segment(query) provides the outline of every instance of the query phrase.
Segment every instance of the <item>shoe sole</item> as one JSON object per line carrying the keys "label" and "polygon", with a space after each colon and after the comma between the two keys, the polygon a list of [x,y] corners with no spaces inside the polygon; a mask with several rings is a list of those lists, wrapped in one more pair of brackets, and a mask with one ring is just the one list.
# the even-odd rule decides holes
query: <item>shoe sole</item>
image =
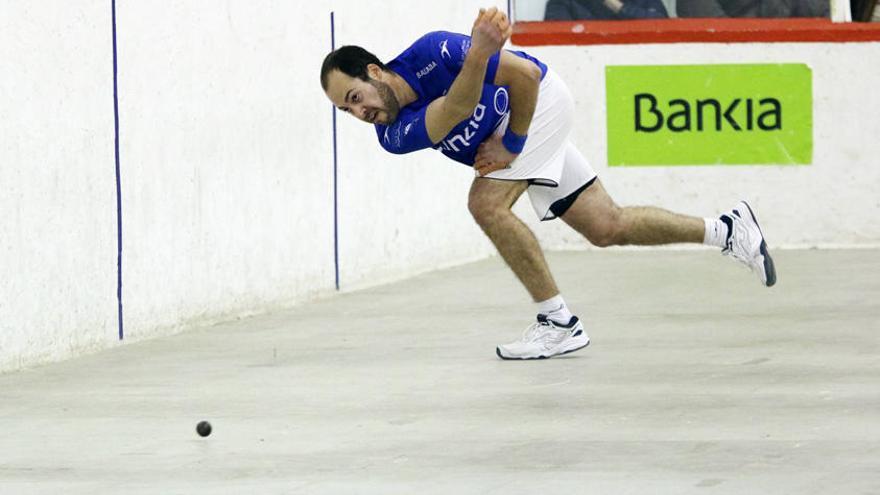
{"label": "shoe sole", "polygon": [[499,347],[496,347],[496,355],[503,360],[534,360],[547,359],[552,357],[559,356],[574,352],[587,347],[590,345],[589,339],[584,345],[571,349],[565,351],[560,353],[549,356],[542,355],[533,357],[507,357],[503,356],[501,352]]}
{"label": "shoe sole", "polygon": [[746,201],[741,201],[747,208],[753,221],[758,228],[761,238],[760,251],[763,257],[763,264],[766,277],[766,281],[765,286],[770,287],[776,283],[777,278],[774,263],[769,253],[766,242],[765,242],[763,233],[757,220],[755,215],[750,206]]}

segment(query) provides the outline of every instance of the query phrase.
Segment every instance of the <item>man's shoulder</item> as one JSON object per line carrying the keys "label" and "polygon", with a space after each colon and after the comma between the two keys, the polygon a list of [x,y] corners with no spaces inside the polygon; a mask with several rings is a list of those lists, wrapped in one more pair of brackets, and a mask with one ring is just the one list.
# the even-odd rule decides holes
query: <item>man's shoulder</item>
{"label": "man's shoulder", "polygon": [[438,50],[440,46],[445,40],[466,36],[465,35],[448,31],[432,31],[423,35],[415,41],[413,42],[412,46],[418,46],[422,47],[427,46],[432,47],[436,46]]}
{"label": "man's shoulder", "polygon": [[417,39],[391,62],[409,60],[415,58],[442,58],[451,56],[451,50],[461,44],[461,39],[470,39],[463,34],[446,31],[432,31],[423,35]]}

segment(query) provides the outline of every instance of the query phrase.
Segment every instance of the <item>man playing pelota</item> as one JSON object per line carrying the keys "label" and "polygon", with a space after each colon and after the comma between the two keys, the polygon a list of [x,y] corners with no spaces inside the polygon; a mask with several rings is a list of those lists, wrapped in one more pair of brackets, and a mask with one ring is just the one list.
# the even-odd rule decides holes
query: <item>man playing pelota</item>
{"label": "man playing pelota", "polygon": [[543,62],[523,52],[502,49],[513,31],[505,14],[494,8],[480,11],[469,36],[443,31],[427,33],[387,64],[359,46],[344,46],[327,55],[321,67],[321,84],[328,98],[341,110],[375,126],[380,145],[389,152],[399,154],[431,148],[476,170],[468,200],[469,211],[537,304],[537,319],[517,341],[496,347],[496,354],[503,359],[539,359],[567,353],[586,347],[590,342],[581,321],[570,311],[558,289],[534,234],[510,209],[525,191],[541,221],[559,218],[596,246],[701,243],[716,246],[757,273],[763,285],[772,286],[776,280],[775,269],[762,233],[750,206],[743,201],[717,218],[699,218],[652,207],[618,207],[609,196],[591,166],[569,140],[574,118],[574,104],[571,93],[560,77]]}

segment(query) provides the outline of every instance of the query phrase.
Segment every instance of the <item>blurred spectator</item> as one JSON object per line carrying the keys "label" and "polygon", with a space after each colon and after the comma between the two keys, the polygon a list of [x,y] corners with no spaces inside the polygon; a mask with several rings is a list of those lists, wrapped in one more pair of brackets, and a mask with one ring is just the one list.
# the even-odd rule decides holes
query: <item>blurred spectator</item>
{"label": "blurred spectator", "polygon": [[770,18],[793,17],[830,17],[830,0],[678,0],[676,10],[678,17],[757,17]]}
{"label": "blurred spectator", "polygon": [[545,12],[545,20],[580,20],[584,19],[607,20],[616,20],[650,18],[667,18],[668,14],[661,0],[549,0],[546,5]]}
{"label": "blurred spectator", "polygon": [[850,6],[853,21],[860,22],[876,21],[877,13],[877,9],[876,9],[878,2],[875,0],[850,0]]}

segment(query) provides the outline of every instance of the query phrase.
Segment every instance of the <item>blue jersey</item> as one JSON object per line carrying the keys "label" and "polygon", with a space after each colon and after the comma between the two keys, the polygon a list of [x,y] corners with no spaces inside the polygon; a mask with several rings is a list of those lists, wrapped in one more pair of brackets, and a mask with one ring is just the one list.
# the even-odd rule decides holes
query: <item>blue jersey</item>
{"label": "blue jersey", "polygon": [[[467,165],[473,165],[478,146],[494,131],[509,112],[509,97],[507,87],[493,84],[501,54],[496,54],[490,58],[483,85],[481,99],[470,118],[458,123],[443,140],[435,145],[428,136],[425,121],[426,109],[432,101],[445,95],[462,68],[471,43],[470,36],[448,32],[438,31],[425,34],[386,66],[406,80],[418,96],[417,100],[401,108],[396,120],[389,125],[375,124],[378,138],[383,148],[391,153],[402,154],[433,147],[452,159]],[[542,69],[542,79],[548,70],[545,64],[523,52],[510,52],[534,62]]]}

